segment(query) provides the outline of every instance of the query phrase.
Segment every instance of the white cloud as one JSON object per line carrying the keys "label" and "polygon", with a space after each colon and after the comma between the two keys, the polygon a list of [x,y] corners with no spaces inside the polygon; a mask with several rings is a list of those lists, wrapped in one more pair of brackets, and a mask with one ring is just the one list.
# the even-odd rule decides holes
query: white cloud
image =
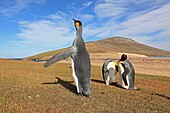
{"label": "white cloud", "polygon": [[112,3],[107,2],[105,3],[96,4],[95,8],[95,12],[98,17],[100,18],[113,17],[119,15],[120,15],[127,9],[125,8],[124,8]]}
{"label": "white cloud", "polygon": [[6,16],[8,16],[19,13],[21,11],[27,7],[32,3],[39,4],[41,4],[45,2],[45,0],[14,0],[10,1],[1,1],[0,4],[0,13]]}
{"label": "white cloud", "polygon": [[161,5],[169,3],[169,0],[155,0],[157,1],[153,0],[102,0],[98,1],[95,5],[95,9],[94,7],[95,12],[99,19],[100,18],[106,18],[108,17],[117,19],[118,18],[125,18],[121,16],[124,16],[130,17],[137,14],[136,13],[138,14],[145,13],[148,11],[155,10],[155,9],[160,7]]}
{"label": "white cloud", "polygon": [[[142,43],[151,45],[155,47],[163,48],[167,50],[170,50],[170,45],[166,45],[168,41],[170,44],[170,26],[169,28],[170,24],[169,22],[170,18],[170,4],[158,5],[159,6],[154,9],[149,7],[150,8],[139,11],[136,11],[130,14],[130,13],[126,12],[131,9],[127,9],[123,6],[129,5],[127,3],[121,4],[112,4],[116,2],[114,0],[110,1],[105,0],[105,2],[99,3],[96,5],[95,10],[98,17],[98,18],[106,20],[107,21],[102,22],[99,27],[93,27],[96,25],[90,25],[85,28],[86,32],[88,32],[87,36],[91,37],[92,36],[99,38],[104,38],[114,36],[122,36],[131,38],[137,41]],[[117,22],[115,19],[115,15],[116,16],[118,17],[116,19],[122,16],[123,15],[127,18],[126,20]],[[117,6],[115,8],[117,8],[115,12],[111,12],[114,8],[108,7],[109,6],[115,6],[113,5]],[[138,3],[138,5],[141,5],[147,1],[143,1],[142,4]],[[110,17],[106,19],[103,19],[107,17]],[[153,2],[154,1],[150,0],[151,3],[151,1]],[[118,2],[121,3],[122,1]],[[92,34],[94,35],[89,35]]]}
{"label": "white cloud", "polygon": [[[126,11],[130,10],[126,7],[123,7],[128,4],[121,1],[116,3],[112,0],[112,1],[107,0],[103,3],[97,3],[95,7],[94,7],[97,17],[91,14],[86,13],[82,13],[83,11],[78,12],[73,16],[77,18],[75,19],[80,19],[83,23],[84,29],[83,35],[85,40],[88,41],[96,40],[113,36],[122,36],[126,37],[131,38],[139,42],[168,50],[170,50],[170,45],[166,43],[169,42],[170,44],[170,22],[169,24],[170,16],[170,4],[164,5],[160,5],[163,7],[158,7],[153,10],[149,9],[134,12],[131,14]],[[71,45],[74,38],[75,32],[73,27],[72,16],[71,14],[67,14],[63,12],[59,11],[57,13],[48,15],[47,19],[34,21],[30,22],[28,21],[24,21],[20,22],[21,31],[17,35],[20,39],[20,41],[14,42],[21,45],[26,45],[29,47],[50,48],[63,48],[65,44]],[[122,16],[122,15],[127,16],[125,20],[119,22],[115,20],[115,15],[118,18]],[[88,24],[84,24],[85,23],[90,23]]]}
{"label": "white cloud", "polygon": [[86,7],[90,6],[93,2],[90,1],[86,1],[83,5]]}
{"label": "white cloud", "polygon": [[[170,17],[167,15],[170,15],[170,11],[169,13],[170,8],[170,4],[168,5],[162,6],[162,7],[153,11],[151,11],[147,13],[133,18],[123,23],[122,24],[122,25],[125,29],[118,31],[118,33],[123,33],[125,35],[131,36],[135,35],[134,36],[138,34],[142,34],[142,33],[144,34],[151,33],[155,32],[160,31],[161,34],[161,30],[165,34],[170,36],[169,30],[170,30],[168,26],[170,26],[169,19],[170,21]],[[157,35],[159,36],[159,32]]]}
{"label": "white cloud", "polygon": [[54,14],[50,14],[48,17],[52,19],[59,20],[57,19],[62,20],[64,20],[62,19],[68,17],[68,14],[65,13],[60,11],[58,11]]}
{"label": "white cloud", "polygon": [[[23,21],[19,22],[20,27],[21,29],[19,33],[17,35],[20,40],[21,41],[14,41],[16,45],[25,46],[39,48],[60,48],[66,45],[67,44],[71,45],[74,38],[75,31],[73,31],[74,27],[72,23],[70,22],[73,22],[70,17],[70,21],[66,21],[62,15],[60,15],[62,12],[58,13],[54,14],[56,15],[50,15],[49,18],[51,19],[32,21],[33,22]],[[70,27],[71,26],[73,27]]]}
{"label": "white cloud", "polygon": [[94,16],[89,14],[78,14],[77,16],[81,21],[86,22],[90,21],[94,19]]}

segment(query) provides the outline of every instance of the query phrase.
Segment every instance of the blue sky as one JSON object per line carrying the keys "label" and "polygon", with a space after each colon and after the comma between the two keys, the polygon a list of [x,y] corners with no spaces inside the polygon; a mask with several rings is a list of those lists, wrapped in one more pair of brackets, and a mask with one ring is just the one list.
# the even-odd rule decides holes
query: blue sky
{"label": "blue sky", "polygon": [[145,44],[162,49],[170,51],[170,9],[170,0],[78,0],[23,0],[0,0],[0,58],[23,57],[34,55],[40,53],[47,51],[54,50],[71,46],[75,36],[75,27],[74,29],[72,18],[78,19],[83,22],[83,36],[86,42],[91,41],[102,39],[114,36],[120,36],[130,38],[141,43]]}

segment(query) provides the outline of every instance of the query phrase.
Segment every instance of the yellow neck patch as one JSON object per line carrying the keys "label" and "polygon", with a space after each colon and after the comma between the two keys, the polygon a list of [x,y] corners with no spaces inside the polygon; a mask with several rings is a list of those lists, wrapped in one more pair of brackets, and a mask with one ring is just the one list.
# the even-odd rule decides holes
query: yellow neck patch
{"label": "yellow neck patch", "polygon": [[121,62],[119,59],[117,63],[120,64]]}

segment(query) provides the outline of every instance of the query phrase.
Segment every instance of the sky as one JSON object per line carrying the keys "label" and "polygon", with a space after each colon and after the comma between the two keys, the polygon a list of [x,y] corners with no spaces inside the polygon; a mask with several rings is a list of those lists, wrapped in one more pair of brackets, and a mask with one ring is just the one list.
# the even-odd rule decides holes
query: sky
{"label": "sky", "polygon": [[115,36],[119,36],[129,38],[143,44],[162,49],[170,51],[170,0],[1,0],[0,3],[0,58],[21,58],[29,56],[48,51],[55,50],[71,46],[73,41],[75,37],[75,30],[72,18],[80,20],[83,24],[83,37],[86,42],[98,40]]}

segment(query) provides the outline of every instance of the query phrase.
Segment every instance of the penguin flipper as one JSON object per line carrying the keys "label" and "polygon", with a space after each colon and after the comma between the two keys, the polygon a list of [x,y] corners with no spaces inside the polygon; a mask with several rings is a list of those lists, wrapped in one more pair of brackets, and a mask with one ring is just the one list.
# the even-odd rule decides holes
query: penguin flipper
{"label": "penguin flipper", "polygon": [[124,73],[123,72],[122,76],[124,83],[127,87],[128,84],[126,78],[126,74]]}
{"label": "penguin flipper", "polygon": [[123,66],[125,70],[122,75],[123,80],[125,85],[127,86],[128,85],[126,77],[127,76],[129,72],[129,68],[127,68],[122,62],[122,66]]}
{"label": "penguin flipper", "polygon": [[63,60],[71,56],[72,56],[73,52],[74,54],[74,49],[70,48],[68,51],[61,53],[57,54],[48,60],[44,65],[44,67],[48,67],[50,65],[61,60]]}

